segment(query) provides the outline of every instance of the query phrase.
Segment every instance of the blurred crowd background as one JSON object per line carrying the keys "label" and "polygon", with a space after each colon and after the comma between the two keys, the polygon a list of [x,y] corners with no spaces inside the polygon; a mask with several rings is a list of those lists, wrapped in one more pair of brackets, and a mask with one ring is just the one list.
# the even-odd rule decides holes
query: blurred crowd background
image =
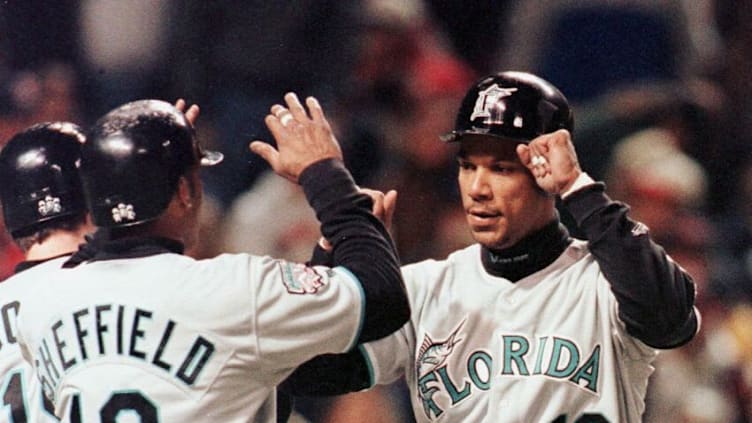
{"label": "blurred crowd background", "polygon": [[[403,263],[442,256],[471,242],[457,196],[453,151],[439,141],[437,136],[451,130],[460,99],[476,78],[502,69],[535,72],[557,85],[573,104],[576,122],[573,136],[583,169],[607,183],[612,197],[630,204],[634,218],[648,224],[655,239],[696,278],[697,303],[703,317],[701,333],[687,346],[660,354],[649,388],[645,422],[752,422],[752,131],[752,0],[218,0],[30,0],[0,2],[0,144],[31,123],[63,119],[87,126],[114,106],[141,98],[184,99],[203,108],[196,128],[203,143],[225,152],[225,164],[205,172],[206,205],[203,242],[191,255],[204,258],[222,252],[249,252],[306,261],[320,233],[300,188],[274,175],[247,147],[250,140],[272,140],[262,122],[270,107],[289,91],[319,97],[342,145],[346,159],[359,185],[400,192],[393,230]],[[299,400],[292,421],[331,422],[411,422],[406,388],[399,384],[333,399]],[[3,232],[0,236],[0,279],[7,277],[22,256]]]}

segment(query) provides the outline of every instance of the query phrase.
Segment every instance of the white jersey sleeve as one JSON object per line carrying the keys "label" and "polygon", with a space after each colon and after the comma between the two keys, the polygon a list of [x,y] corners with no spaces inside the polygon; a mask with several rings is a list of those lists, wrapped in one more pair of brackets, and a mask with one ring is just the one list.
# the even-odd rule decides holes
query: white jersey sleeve
{"label": "white jersey sleeve", "polygon": [[251,265],[252,280],[259,281],[251,287],[255,298],[257,311],[255,329],[260,355],[290,367],[300,364],[302,358],[327,353],[347,351],[354,346],[363,320],[364,304],[364,295],[358,279],[345,268],[337,267],[332,269],[320,266],[311,267],[298,263],[264,257],[254,259]]}

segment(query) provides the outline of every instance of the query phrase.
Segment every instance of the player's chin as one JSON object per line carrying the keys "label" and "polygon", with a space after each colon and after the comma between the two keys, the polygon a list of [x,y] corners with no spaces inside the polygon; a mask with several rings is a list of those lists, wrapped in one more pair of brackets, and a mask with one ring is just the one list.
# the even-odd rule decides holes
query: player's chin
{"label": "player's chin", "polygon": [[471,233],[474,240],[480,244],[490,248],[496,248],[501,241],[502,237],[499,233],[498,228],[482,227],[471,227]]}

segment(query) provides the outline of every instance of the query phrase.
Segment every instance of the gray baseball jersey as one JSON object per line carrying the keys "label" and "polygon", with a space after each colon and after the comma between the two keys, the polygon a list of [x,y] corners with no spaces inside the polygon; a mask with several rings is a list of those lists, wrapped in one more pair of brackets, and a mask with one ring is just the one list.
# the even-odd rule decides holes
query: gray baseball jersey
{"label": "gray baseball jersey", "polygon": [[273,258],[239,254],[198,261],[179,254],[165,253],[144,257],[86,262],[71,269],[56,270],[45,278],[17,275],[21,284],[35,284],[34,295],[24,296],[18,320],[19,337],[27,359],[33,363],[44,390],[56,405],[56,414],[66,421],[117,421],[121,417],[136,415],[143,421],[189,422],[204,421],[229,422],[275,422],[275,387],[296,365],[318,354],[348,351],[356,341],[362,321],[364,294],[358,280],[345,268],[310,267]]}
{"label": "gray baseball jersey", "polygon": [[[50,402],[45,400],[41,386],[33,373],[32,367],[23,359],[17,337],[16,318],[20,310],[20,298],[29,292],[32,287],[28,284],[21,281],[18,274],[0,283],[0,418],[0,422],[16,423],[35,422],[57,422]],[[35,266],[22,272],[26,278],[34,278],[44,274],[51,269],[58,269],[65,259],[56,259]]]}
{"label": "gray baseball jersey", "polygon": [[575,240],[553,264],[514,283],[484,271],[478,244],[451,254],[444,262],[431,260],[402,267],[412,307],[412,320],[394,335],[363,345],[375,383],[390,383],[405,374],[416,419],[420,422],[445,421],[523,422],[638,422],[644,407],[643,400],[656,351],[628,334],[617,313],[617,302],[609,284],[584,241]]}

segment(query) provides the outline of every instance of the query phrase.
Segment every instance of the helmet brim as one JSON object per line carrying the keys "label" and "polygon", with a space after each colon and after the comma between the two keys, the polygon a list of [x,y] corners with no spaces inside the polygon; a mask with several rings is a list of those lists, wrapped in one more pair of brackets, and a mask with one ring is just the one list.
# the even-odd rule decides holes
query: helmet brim
{"label": "helmet brim", "polygon": [[525,138],[519,138],[507,136],[501,136],[489,132],[467,131],[454,131],[440,136],[440,140],[446,143],[452,143],[461,141],[462,139],[475,138],[487,138],[525,144],[529,144],[532,140]]}
{"label": "helmet brim", "polygon": [[207,150],[201,150],[201,154],[199,162],[202,167],[207,167],[216,165],[223,161],[224,157],[223,153],[215,151]]}

